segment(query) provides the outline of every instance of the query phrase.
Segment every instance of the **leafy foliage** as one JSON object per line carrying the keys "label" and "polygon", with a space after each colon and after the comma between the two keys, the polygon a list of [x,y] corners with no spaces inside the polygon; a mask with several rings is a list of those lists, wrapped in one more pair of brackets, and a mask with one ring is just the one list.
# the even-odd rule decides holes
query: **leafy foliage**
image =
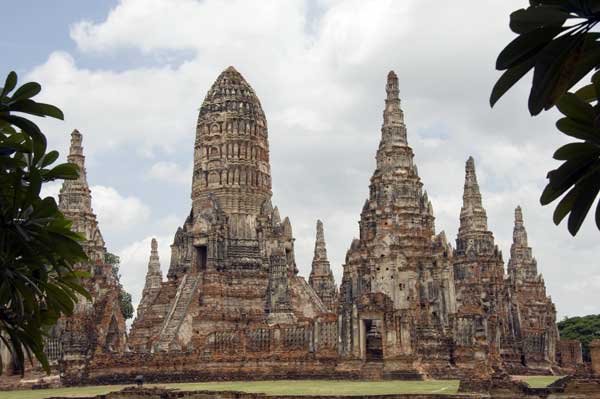
{"label": "leafy foliage", "polygon": [[121,275],[119,272],[120,266],[120,257],[109,252],[107,252],[105,256],[105,263],[112,265],[112,272],[119,285],[119,294],[120,308],[123,316],[126,320],[132,318],[134,313],[134,308],[132,302],[132,298],[129,293],[125,291],[120,281]]}
{"label": "leafy foliage", "polygon": [[[0,91],[0,340],[10,351],[17,362],[22,366],[26,356],[30,359],[36,358],[49,373],[49,364],[43,350],[45,333],[63,315],[71,315],[80,295],[89,298],[87,291],[78,282],[85,274],[74,269],[74,265],[87,259],[79,242],[82,238],[71,230],[71,224],[58,209],[56,202],[52,197],[40,198],[40,191],[43,183],[58,179],[73,179],[78,177],[77,166],[70,164],[51,165],[58,159],[58,151],[47,151],[46,138],[37,125],[28,119],[15,113],[63,119],[62,111],[52,105],[35,102],[32,98],[41,91],[39,83],[29,82],[17,88],[17,74],[11,71]],[[0,372],[3,366],[0,359]]]}
{"label": "leafy foliage", "polygon": [[[557,225],[570,213],[567,226],[570,233],[576,235],[600,191],[600,76],[597,72],[592,78],[592,83],[572,93],[568,91],[590,72],[600,67],[600,33],[591,31],[600,20],[600,2],[596,0],[530,0],[530,7],[513,12],[510,17],[510,29],[520,35],[506,46],[497,58],[496,69],[505,71],[493,88],[490,99],[492,106],[518,81],[533,69],[533,76],[528,105],[530,113],[536,115],[555,106],[566,116],[557,122],[557,128],[566,135],[582,140],[562,147],[555,152],[554,158],[565,162],[558,168],[547,174],[549,181],[540,199],[541,205],[548,205],[566,193],[556,207],[553,219]],[[600,230],[600,204],[597,205],[595,219]]]}
{"label": "leafy foliage", "polygon": [[589,316],[566,318],[557,324],[562,339],[575,339],[581,341],[582,347],[583,357],[585,361],[590,361],[589,344],[593,339],[600,339],[600,315],[587,315]]}

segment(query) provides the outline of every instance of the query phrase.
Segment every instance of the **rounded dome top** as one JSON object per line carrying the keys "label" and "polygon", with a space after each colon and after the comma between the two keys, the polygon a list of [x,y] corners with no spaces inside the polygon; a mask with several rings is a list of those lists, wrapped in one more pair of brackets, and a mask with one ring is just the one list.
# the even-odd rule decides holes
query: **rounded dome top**
{"label": "rounded dome top", "polygon": [[192,196],[195,214],[201,214],[203,209],[211,208],[214,198],[226,214],[258,215],[263,203],[271,197],[271,183],[267,123],[261,104],[253,89],[235,68],[229,66],[218,77],[207,93],[199,112],[196,132]]}
{"label": "rounded dome top", "polygon": [[200,109],[199,119],[207,118],[212,112],[232,112],[237,113],[239,117],[251,118],[265,122],[265,116],[260,102],[253,89],[244,78],[233,66],[229,66],[218,77],[209,90]]}

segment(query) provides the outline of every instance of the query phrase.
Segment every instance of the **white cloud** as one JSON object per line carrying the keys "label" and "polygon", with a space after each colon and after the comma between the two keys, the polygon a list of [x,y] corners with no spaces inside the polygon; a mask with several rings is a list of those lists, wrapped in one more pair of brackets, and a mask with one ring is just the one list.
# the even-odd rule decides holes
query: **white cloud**
{"label": "white cloud", "polygon": [[[514,206],[522,204],[531,243],[560,314],[581,314],[581,302],[596,304],[593,311],[600,312],[600,291],[588,289],[575,299],[567,287],[596,274],[595,250],[599,232],[588,222],[575,240],[569,236],[564,225],[557,228],[551,222],[552,207],[541,207],[538,202],[547,171],[556,166],[550,155],[565,139],[554,129],[554,113],[530,119],[526,109],[527,84],[517,85],[492,111],[488,104],[489,91],[499,75],[494,69],[495,56],[513,36],[507,25],[509,12],[524,6],[522,0],[491,2],[473,0],[450,3],[431,0],[383,1],[319,1],[315,8],[304,2],[261,1],[121,0],[102,22],[82,21],[71,28],[71,36],[84,56],[115,61],[115,54],[141,53],[143,66],[112,68],[83,68],[78,53],[54,52],[45,63],[32,70],[29,77],[43,83],[43,101],[59,104],[67,116],[66,123],[41,121],[55,147],[67,148],[66,130],[77,127],[85,134],[86,155],[93,154],[95,174],[107,181],[114,176],[121,178],[116,204],[104,212],[97,193],[93,198],[103,230],[134,228],[108,245],[125,249],[153,233],[167,236],[173,233],[189,210],[190,166],[193,151],[195,118],[203,96],[222,69],[232,63],[245,76],[260,98],[268,120],[274,199],[283,215],[290,215],[296,237],[297,263],[304,276],[310,271],[316,218],[324,220],[329,256],[339,281],[344,256],[352,238],[358,235],[357,223],[374,166],[374,155],[378,144],[386,73],[391,68],[398,73],[410,144],[414,148],[421,177],[433,203],[438,231],[443,229],[452,242],[456,235],[462,193],[464,162],[469,155],[474,155],[490,226],[508,261]],[[185,55],[179,65],[164,61],[170,53]],[[152,181],[177,183],[166,189]]]}
{"label": "white cloud", "polygon": [[123,196],[115,188],[98,185],[91,186],[92,198],[92,205],[97,215],[101,230],[122,230],[145,222],[148,218],[150,214],[150,209],[139,199],[133,196]]}
{"label": "white cloud", "polygon": [[62,182],[58,181],[54,181],[52,182],[44,183],[42,186],[40,193],[40,198],[44,198],[48,196],[54,197],[58,204],[58,202],[60,189],[62,185]]}
{"label": "white cloud", "polygon": [[193,166],[191,162],[187,167],[183,168],[178,163],[164,161],[160,161],[153,164],[148,172],[147,176],[152,179],[168,183],[175,183],[189,186],[191,185],[191,181]]}

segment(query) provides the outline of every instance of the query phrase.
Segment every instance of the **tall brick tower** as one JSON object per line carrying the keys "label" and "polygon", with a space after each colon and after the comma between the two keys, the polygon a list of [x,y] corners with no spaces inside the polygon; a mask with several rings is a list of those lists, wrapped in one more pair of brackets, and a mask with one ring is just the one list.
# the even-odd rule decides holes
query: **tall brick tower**
{"label": "tall brick tower", "polygon": [[333,274],[331,270],[330,263],[327,257],[327,252],[324,234],[323,224],[321,220],[317,220],[317,228],[314,253],[309,281],[310,285],[323,302],[326,307],[333,312],[337,311],[337,299],[338,293]]}
{"label": "tall brick tower", "polygon": [[[240,329],[259,328],[277,324],[295,325],[296,321],[327,311],[322,302],[303,279],[297,275],[291,224],[288,218],[281,219],[278,208],[272,206],[267,122],[259,100],[252,88],[235,68],[229,66],[218,77],[208,91],[199,111],[194,148],[194,166],[192,184],[192,209],[183,226],[177,229],[171,249],[171,260],[166,281],[144,312],[145,316],[137,320],[133,327],[130,341],[136,349],[150,351],[163,351],[208,348],[216,342],[240,343]],[[267,339],[269,332],[261,329],[257,339]],[[295,299],[301,292],[306,294],[304,300]],[[142,303],[149,303],[144,297]]]}
{"label": "tall brick tower", "polygon": [[371,179],[370,194],[364,205],[359,223],[360,238],[354,240],[347,254],[340,294],[341,353],[344,358],[389,363],[381,367],[400,373],[413,373],[420,368],[421,359],[443,367],[448,366],[449,356],[446,333],[453,308],[453,281],[449,259],[451,252],[443,235],[435,236],[433,209],[419,177],[413,160],[414,154],[407,142],[407,134],[400,102],[397,75],[391,70],[387,78],[385,106],[379,148],[376,155],[377,167]]}
{"label": "tall brick tower", "polygon": [[537,262],[532,253],[532,249],[528,245],[527,233],[524,225],[522,209],[519,205],[515,210],[515,218],[513,236],[508,267],[509,287],[512,301],[513,317],[516,335],[522,354],[522,365],[532,369],[550,370],[556,363],[556,357],[558,334],[556,323],[556,309],[551,299],[547,296],[545,283],[542,275],[538,273]]}
{"label": "tall brick tower", "polygon": [[508,361],[516,361],[512,331],[509,318],[509,301],[504,280],[504,264],[501,252],[495,243],[493,234],[488,228],[486,212],[484,208],[476,174],[474,158],[469,157],[466,163],[463,202],[460,214],[460,222],[454,255],[454,272],[458,311],[454,332],[456,341],[456,362],[463,366],[478,369],[500,365],[502,356]]}

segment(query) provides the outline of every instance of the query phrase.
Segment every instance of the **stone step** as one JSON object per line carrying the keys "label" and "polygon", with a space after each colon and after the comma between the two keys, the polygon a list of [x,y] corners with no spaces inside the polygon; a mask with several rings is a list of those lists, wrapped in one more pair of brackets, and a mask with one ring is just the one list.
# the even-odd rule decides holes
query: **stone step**
{"label": "stone step", "polygon": [[186,311],[190,303],[198,281],[198,276],[194,276],[186,275],[178,288],[175,298],[175,303],[171,309],[163,327],[157,344],[160,351],[168,351],[170,345],[175,337],[184,318],[187,312]]}

